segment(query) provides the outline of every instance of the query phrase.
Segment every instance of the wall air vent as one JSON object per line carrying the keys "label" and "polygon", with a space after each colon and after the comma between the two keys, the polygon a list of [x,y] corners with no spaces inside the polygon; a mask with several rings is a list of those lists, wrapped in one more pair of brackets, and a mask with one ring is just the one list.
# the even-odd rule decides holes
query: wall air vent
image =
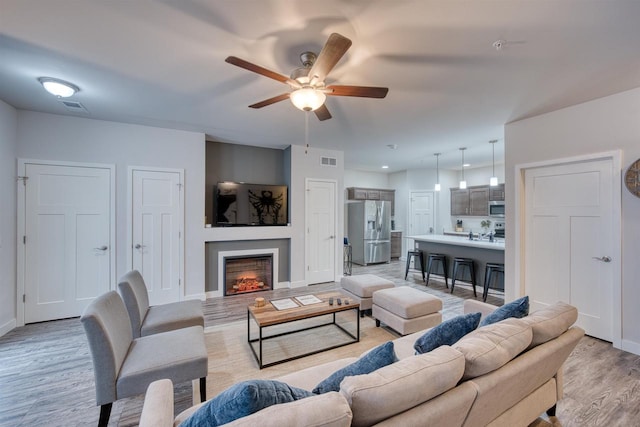
{"label": "wall air vent", "polygon": [[321,165],[324,166],[337,167],[337,160],[336,158],[326,157],[323,156],[319,159],[321,159]]}
{"label": "wall air vent", "polygon": [[67,100],[63,99],[60,99],[60,101],[67,110],[72,112],[88,114],[89,113],[84,106],[80,103],[76,101]]}

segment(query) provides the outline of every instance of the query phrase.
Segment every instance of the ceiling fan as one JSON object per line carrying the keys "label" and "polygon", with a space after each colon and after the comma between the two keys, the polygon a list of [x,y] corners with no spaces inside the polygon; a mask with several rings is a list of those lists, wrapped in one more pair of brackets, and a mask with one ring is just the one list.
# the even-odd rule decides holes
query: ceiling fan
{"label": "ceiling fan", "polygon": [[329,73],[346,52],[352,44],[351,40],[337,33],[332,33],[318,55],[312,52],[303,52],[300,56],[303,67],[295,69],[289,77],[254,64],[231,55],[225,59],[226,62],[289,85],[293,90],[248,106],[252,108],[261,108],[288,99],[298,108],[304,111],[314,111],[319,120],[323,121],[332,118],[325,104],[326,96],[345,96],[375,98],[384,98],[388,92],[388,88],[345,85],[325,85],[325,79]]}

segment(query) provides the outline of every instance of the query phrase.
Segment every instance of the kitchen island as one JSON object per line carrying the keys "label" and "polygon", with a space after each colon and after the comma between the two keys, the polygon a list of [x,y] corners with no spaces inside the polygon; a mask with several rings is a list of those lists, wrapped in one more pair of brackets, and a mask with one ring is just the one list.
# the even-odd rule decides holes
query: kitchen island
{"label": "kitchen island", "polygon": [[[441,235],[415,235],[407,237],[415,241],[415,247],[423,251],[425,262],[429,253],[438,253],[447,256],[448,274],[449,278],[452,279],[453,269],[453,259],[457,257],[472,258],[475,262],[476,281],[478,296],[481,297],[483,291],[485,271],[485,267],[487,263],[497,263],[504,264],[504,239],[492,242],[485,240],[470,240],[466,237]],[[457,280],[461,280],[465,282],[470,282],[470,276],[467,268],[463,269],[464,274],[460,274]],[[443,273],[439,263],[437,263],[437,268],[431,274],[441,274]]]}

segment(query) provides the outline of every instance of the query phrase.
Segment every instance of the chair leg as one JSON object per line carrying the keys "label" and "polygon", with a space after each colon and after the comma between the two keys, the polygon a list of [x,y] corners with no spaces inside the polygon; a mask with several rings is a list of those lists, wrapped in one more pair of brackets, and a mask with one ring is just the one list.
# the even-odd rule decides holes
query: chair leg
{"label": "chair leg", "polygon": [[428,260],[428,265],[426,269],[426,274],[425,285],[428,286],[429,284],[429,279],[431,271],[433,259],[429,257]]}
{"label": "chair leg", "polygon": [[423,282],[425,279],[425,270],[424,257],[423,252],[420,252],[419,255],[420,265]]}
{"label": "chair leg", "polygon": [[450,292],[451,294],[454,292],[454,288],[457,275],[457,272],[459,264],[454,261],[454,265],[453,269],[451,290]]}
{"label": "chair leg", "polygon": [[554,416],[556,415],[556,411],[557,407],[555,404],[550,408],[546,411],[546,412],[548,416]]}
{"label": "chair leg", "polygon": [[406,280],[408,276],[409,267],[410,267],[411,256],[409,255],[407,255],[406,267],[405,272],[405,277],[404,279]]}
{"label": "chair leg", "polygon": [[101,405],[100,412],[98,427],[107,427],[112,407],[112,403],[107,403],[109,404],[105,404]]}
{"label": "chair leg", "polygon": [[206,400],[206,377],[201,377],[199,383],[200,392],[200,396],[201,402],[205,402]]}
{"label": "chair leg", "polygon": [[488,289],[491,282],[492,268],[486,266],[485,271],[485,276],[483,294],[483,301],[486,302],[488,294]]}
{"label": "chair leg", "polygon": [[441,262],[443,270],[445,281],[445,285],[447,289],[448,287],[448,272],[446,256],[442,259],[442,261]]}
{"label": "chair leg", "polygon": [[476,287],[476,279],[474,263],[472,261],[469,267],[473,289],[474,297],[477,298]]}

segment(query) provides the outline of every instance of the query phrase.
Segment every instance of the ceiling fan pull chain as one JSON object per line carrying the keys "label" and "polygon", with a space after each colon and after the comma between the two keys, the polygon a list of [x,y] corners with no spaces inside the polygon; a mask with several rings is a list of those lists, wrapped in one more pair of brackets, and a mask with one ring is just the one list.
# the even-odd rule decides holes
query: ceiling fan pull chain
{"label": "ceiling fan pull chain", "polygon": [[305,111],[305,115],[304,113],[305,119],[305,154],[308,154],[308,150],[309,146],[308,140],[309,128],[308,130],[309,118],[309,111]]}

